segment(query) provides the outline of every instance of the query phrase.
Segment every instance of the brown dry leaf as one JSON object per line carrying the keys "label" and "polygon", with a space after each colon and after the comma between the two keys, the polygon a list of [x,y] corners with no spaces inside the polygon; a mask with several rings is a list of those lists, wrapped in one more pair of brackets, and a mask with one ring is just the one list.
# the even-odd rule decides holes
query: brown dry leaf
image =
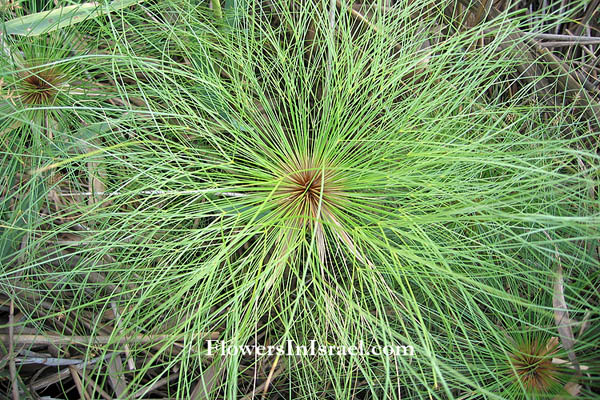
{"label": "brown dry leaf", "polygon": [[[568,360],[566,360],[559,358],[552,358],[552,363],[555,364],[560,365],[564,365],[570,368],[574,369],[574,368]],[[579,367],[581,371],[585,371],[589,370],[589,366],[585,365],[579,365]]]}
{"label": "brown dry leaf", "polygon": [[73,366],[69,366],[68,369],[74,382],[78,392],[81,399],[90,400],[90,397],[83,386],[78,370]]}
{"label": "brown dry leaf", "polygon": [[[554,318],[560,338],[562,346],[567,352],[570,361],[578,372],[580,371],[578,363],[573,348],[575,341],[574,335],[572,329],[572,323],[569,317],[568,307],[564,295],[564,281],[562,264],[558,250],[555,245],[555,257],[557,261],[557,270],[554,284],[553,297]],[[549,234],[544,230],[545,235],[551,242],[552,240]]]}
{"label": "brown dry leaf", "polygon": [[570,399],[572,395],[573,397],[578,396],[581,390],[582,386],[578,384],[572,381],[567,383],[564,387],[565,391],[571,396],[556,395],[553,399],[554,400],[565,400]]}
{"label": "brown dry leaf", "polygon": [[[554,317],[562,346],[567,352],[570,363],[576,370],[578,376],[580,373],[580,368],[573,348],[575,341],[574,335],[572,329],[572,323],[569,317],[568,309],[564,295],[564,280],[562,264],[560,258],[557,248],[555,246],[555,256],[558,264],[554,286],[553,299]],[[581,386],[575,380],[567,383],[564,388],[570,395],[575,396],[580,392]],[[544,233],[549,240],[552,239],[545,230]],[[562,396],[557,396],[554,400],[562,399]]]}
{"label": "brown dry leaf", "polygon": [[106,190],[105,186],[100,177],[105,175],[100,169],[98,162],[88,162],[88,171],[89,175],[88,180],[88,186],[90,194],[90,204],[94,204],[100,201],[100,198]]}
{"label": "brown dry leaf", "polygon": [[553,303],[554,311],[554,317],[558,332],[560,336],[562,347],[567,351],[569,360],[579,372],[579,367],[573,347],[575,342],[575,340],[570,321],[569,314],[564,295],[564,282],[562,266],[559,261],[556,278],[554,285]]}
{"label": "brown dry leaf", "polygon": [[121,356],[117,354],[109,360],[108,365],[108,370],[109,382],[115,393],[117,398],[122,398],[122,394],[126,391],[127,387],[127,382],[125,381],[124,374],[123,362]]}
{"label": "brown dry leaf", "polygon": [[574,382],[568,382],[564,387],[567,392],[571,395],[573,396],[577,396],[578,395],[580,391],[582,386]]}
{"label": "brown dry leaf", "polygon": [[190,398],[193,400],[199,400],[212,398],[212,394],[215,387],[220,380],[223,371],[222,367],[224,363],[224,360],[215,360],[203,373],[197,384],[195,386]]}

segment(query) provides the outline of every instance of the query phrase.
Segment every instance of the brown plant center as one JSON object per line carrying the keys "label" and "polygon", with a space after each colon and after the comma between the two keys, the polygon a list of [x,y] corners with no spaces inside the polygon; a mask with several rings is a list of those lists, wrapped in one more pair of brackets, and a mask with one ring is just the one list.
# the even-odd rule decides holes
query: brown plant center
{"label": "brown plant center", "polygon": [[57,93],[56,85],[58,80],[57,75],[53,70],[34,71],[29,71],[24,75],[20,92],[20,97],[23,102],[29,104],[49,104]]}
{"label": "brown plant center", "polygon": [[340,191],[339,182],[333,169],[329,166],[320,165],[312,160],[308,159],[303,161],[283,166],[284,179],[279,190],[282,205],[295,214],[305,223],[309,223],[309,218],[316,218],[321,203],[321,212],[326,212],[331,205],[341,195]]}
{"label": "brown plant center", "polygon": [[543,392],[549,389],[550,385],[557,380],[557,366],[552,363],[552,356],[556,351],[556,347],[552,346],[548,347],[542,345],[535,341],[526,345],[521,348],[519,354],[511,354],[512,363],[519,378],[525,388],[529,391],[539,391]]}

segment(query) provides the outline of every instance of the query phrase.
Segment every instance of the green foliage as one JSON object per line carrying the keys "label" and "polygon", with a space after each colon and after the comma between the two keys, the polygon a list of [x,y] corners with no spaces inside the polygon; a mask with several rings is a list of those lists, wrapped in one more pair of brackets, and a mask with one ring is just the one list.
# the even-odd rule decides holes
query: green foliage
{"label": "green foliage", "polygon": [[11,20],[4,23],[3,31],[11,35],[35,36],[45,34],[56,30],[74,25],[92,18],[98,17],[110,12],[118,11],[122,9],[142,2],[144,0],[115,0],[109,3],[103,4],[95,2],[59,7],[49,11],[44,11],[19,17]]}
{"label": "green foliage", "polygon": [[[112,2],[122,12],[65,30],[51,31],[100,14],[98,7],[72,5],[6,22],[7,33],[44,35],[6,41],[11,57],[2,62],[3,93],[12,93],[0,126],[2,137],[14,138],[1,160],[9,175],[29,177],[14,208],[8,195],[17,184],[9,179],[2,201],[3,248],[1,290],[35,294],[14,298],[42,327],[59,314],[65,335],[110,335],[109,345],[84,348],[86,358],[112,353],[123,336],[161,335],[158,343],[128,343],[128,356],[144,362],[125,373],[127,389],[115,397],[132,398],[162,378],[178,375],[167,396],[189,399],[197,384],[221,367],[206,398],[240,398],[256,385],[247,370],[283,367],[285,372],[270,384],[289,398],[524,398],[564,392],[564,385],[576,378],[573,368],[555,366],[546,356],[568,360],[567,349],[541,347],[559,340],[553,320],[553,287],[559,262],[568,277],[566,296],[572,320],[598,323],[597,264],[599,213],[595,196],[600,160],[596,151],[585,146],[593,135],[586,120],[567,105],[546,105],[537,84],[552,79],[550,70],[524,83],[514,76],[522,64],[517,31],[526,27],[526,16],[509,12],[474,27],[436,29],[448,18],[434,1],[404,2],[363,22],[344,5],[330,9],[329,2],[224,2],[222,10],[195,2],[175,0],[154,2]],[[366,356],[284,357],[280,359],[208,358],[205,339],[211,331],[230,344],[295,342],[346,345],[411,345],[413,357]],[[594,327],[578,338],[574,351],[593,377],[580,392],[591,399],[599,370],[594,358],[600,332]],[[540,359],[545,363],[541,379],[533,384],[518,372]],[[51,90],[44,96],[23,83],[31,76]],[[105,312],[120,310],[117,324],[106,330]],[[552,27],[568,16],[539,15]],[[109,371],[93,373],[99,385],[109,380]],[[15,214],[25,207],[31,217],[18,224]],[[18,230],[29,240],[6,239]],[[82,46],[67,47],[65,35]],[[36,304],[48,307],[40,317]]]}

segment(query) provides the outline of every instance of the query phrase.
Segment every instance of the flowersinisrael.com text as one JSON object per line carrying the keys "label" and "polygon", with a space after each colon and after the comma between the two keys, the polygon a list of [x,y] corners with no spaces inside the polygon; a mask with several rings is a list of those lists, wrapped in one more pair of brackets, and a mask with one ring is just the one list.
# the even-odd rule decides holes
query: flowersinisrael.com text
{"label": "flowersinisrael.com text", "polygon": [[218,355],[267,356],[279,355],[292,356],[300,355],[309,356],[331,356],[335,355],[344,356],[365,356],[372,355],[376,356],[380,355],[393,356],[410,356],[414,355],[414,348],[410,345],[402,345],[366,346],[362,340],[356,345],[351,346],[329,345],[318,344],[316,340],[310,340],[307,345],[297,345],[291,340],[287,340],[283,345],[228,345],[226,342],[218,340],[207,340],[208,355]]}

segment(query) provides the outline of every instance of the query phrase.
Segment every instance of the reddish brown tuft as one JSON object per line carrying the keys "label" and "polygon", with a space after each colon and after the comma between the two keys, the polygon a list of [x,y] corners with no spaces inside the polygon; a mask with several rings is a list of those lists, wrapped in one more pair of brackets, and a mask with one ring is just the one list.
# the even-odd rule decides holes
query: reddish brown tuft
{"label": "reddish brown tuft", "polygon": [[309,223],[311,219],[317,218],[320,202],[322,211],[326,210],[342,196],[340,182],[336,172],[332,166],[322,162],[318,162],[311,158],[306,158],[301,161],[292,162],[281,166],[283,176],[283,181],[278,191],[278,196],[281,200],[281,205],[286,208],[290,215],[299,217],[301,225],[305,225]]}
{"label": "reddish brown tuft", "polygon": [[534,339],[520,343],[516,352],[510,355],[511,363],[515,370],[518,378],[528,392],[547,392],[558,380],[558,366],[552,362],[553,355],[557,350],[557,343],[551,340],[545,345]]}
{"label": "reddish brown tuft", "polygon": [[33,69],[23,73],[21,83],[20,81],[19,96],[23,103],[39,105],[48,105],[52,103],[58,91],[57,87],[60,83],[59,75],[54,70],[50,69],[39,70]]}

